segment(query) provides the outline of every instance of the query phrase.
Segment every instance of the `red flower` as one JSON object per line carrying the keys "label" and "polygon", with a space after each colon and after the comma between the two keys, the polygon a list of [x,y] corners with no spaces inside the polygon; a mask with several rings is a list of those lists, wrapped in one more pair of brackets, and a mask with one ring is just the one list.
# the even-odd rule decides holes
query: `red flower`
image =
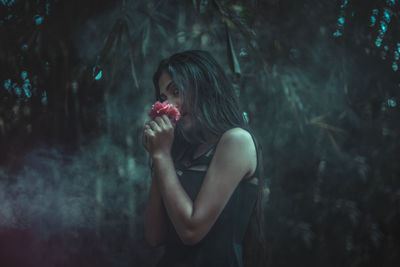
{"label": "red flower", "polygon": [[153,104],[152,108],[149,113],[149,114],[153,121],[157,116],[167,115],[173,123],[175,123],[180,119],[181,115],[178,109],[176,108],[166,100],[162,103],[161,104],[158,100],[155,104]]}

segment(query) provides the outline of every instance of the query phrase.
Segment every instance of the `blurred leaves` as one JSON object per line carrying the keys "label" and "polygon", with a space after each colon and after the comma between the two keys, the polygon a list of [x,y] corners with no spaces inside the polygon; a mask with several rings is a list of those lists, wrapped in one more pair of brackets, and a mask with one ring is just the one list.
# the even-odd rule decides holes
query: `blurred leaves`
{"label": "blurred leaves", "polygon": [[[0,81],[0,145],[6,170],[22,169],[21,155],[38,143],[62,144],[89,163],[79,178],[84,184],[96,180],[90,168],[106,173],[109,183],[103,199],[114,203],[104,214],[113,226],[133,220],[132,211],[137,209],[139,219],[146,198],[125,192],[122,200],[118,190],[132,190],[133,177],[139,172],[142,177],[147,177],[145,153],[133,136],[141,136],[140,126],[147,117],[147,109],[154,93],[151,77],[160,59],[180,50],[193,49],[208,49],[221,64],[241,91],[240,100],[263,147],[267,179],[266,226],[271,266],[305,265],[310,266],[398,266],[400,212],[399,157],[400,109],[399,80],[374,44],[376,33],[369,25],[371,10],[378,7],[383,10],[385,2],[350,0],[345,10],[331,1],[299,1],[279,0],[257,1],[123,1],[98,1],[95,6],[83,1],[55,1],[49,14],[40,25],[34,25],[33,17],[40,13],[39,2],[16,2],[0,19],[0,33],[5,37],[0,44],[0,62],[3,71]],[[114,239],[108,231],[107,236],[116,244],[128,244],[153,256],[153,251],[143,249],[143,240],[130,240],[125,235]],[[32,98],[26,99],[22,90],[19,97],[15,91],[22,83],[21,74],[25,70],[32,85]],[[390,30],[384,40],[396,44],[399,38],[395,25],[398,0],[395,6]],[[346,20],[343,36],[335,38],[331,35],[337,27],[337,19],[345,11]],[[143,196],[148,188],[135,187]],[[41,103],[43,96],[47,97],[47,106]],[[83,145],[95,141],[91,149]],[[116,203],[131,203],[120,208]],[[6,20],[8,12],[14,12],[12,17]],[[59,179],[68,185],[69,179]],[[105,138],[96,143],[98,136]],[[147,260],[142,257],[143,266]]]}
{"label": "blurred leaves", "polygon": [[128,42],[128,50],[129,58],[131,65],[131,74],[135,84],[136,89],[139,89],[139,84],[138,79],[136,73],[134,59],[134,44],[130,36],[128,26],[125,20],[122,26],[126,37]]}
{"label": "blurred leaves", "polygon": [[327,124],[324,119],[325,119],[326,116],[325,115],[321,115],[313,118],[309,121],[309,124],[313,124],[323,129],[324,129],[339,133],[345,133],[345,131],[337,127]]}
{"label": "blurred leaves", "polygon": [[114,24],[109,35],[108,36],[105,44],[101,52],[100,52],[98,60],[96,65],[98,65],[102,69],[110,57],[111,56],[111,52],[114,44],[120,36],[120,35],[122,31],[122,19],[118,19]]}
{"label": "blurred leaves", "polygon": [[206,8],[208,4],[208,0],[193,0],[193,5],[196,11],[200,13],[201,14],[203,14],[205,12],[205,8]]}
{"label": "blurred leaves", "polygon": [[232,73],[237,74],[235,75],[240,76],[241,73],[239,64],[233,45],[229,30],[228,26],[225,24],[226,33],[227,45],[227,50],[228,60]]}

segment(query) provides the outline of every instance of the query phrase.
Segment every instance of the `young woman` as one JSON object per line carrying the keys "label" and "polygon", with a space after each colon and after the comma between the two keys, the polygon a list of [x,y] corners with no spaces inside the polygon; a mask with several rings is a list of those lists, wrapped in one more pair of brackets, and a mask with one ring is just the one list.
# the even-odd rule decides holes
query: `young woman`
{"label": "young woman", "polygon": [[[156,99],[161,102],[166,100],[180,111],[182,117],[174,126],[165,114],[145,124],[142,142],[151,157],[152,182],[144,217],[146,241],[154,247],[165,245],[165,252],[156,267],[176,267],[180,266],[201,267],[255,266],[264,255],[264,245],[261,224],[263,183],[261,150],[251,132],[239,109],[238,100],[231,85],[220,66],[208,52],[196,50],[181,52],[161,61],[153,78]],[[243,251],[244,242],[247,249]]]}

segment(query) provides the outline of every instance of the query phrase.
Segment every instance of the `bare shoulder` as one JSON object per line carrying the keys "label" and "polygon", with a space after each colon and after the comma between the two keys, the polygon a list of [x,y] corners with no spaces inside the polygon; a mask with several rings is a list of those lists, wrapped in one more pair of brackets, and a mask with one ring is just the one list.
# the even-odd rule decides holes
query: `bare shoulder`
{"label": "bare shoulder", "polygon": [[254,143],[251,134],[247,131],[241,128],[238,127],[227,130],[222,136],[221,139],[221,143],[226,144],[231,144],[229,145],[237,144],[237,146],[254,146]]}
{"label": "bare shoulder", "polygon": [[246,164],[248,167],[248,171],[244,178],[251,176],[254,172],[256,168],[257,164],[257,155],[255,145],[252,137],[250,133],[242,128],[237,127],[228,130],[223,134],[217,147],[217,151],[219,149],[228,154],[234,153],[238,161],[246,162]]}
{"label": "bare shoulder", "polygon": [[229,137],[233,138],[238,137],[243,137],[247,136],[248,138],[252,139],[250,133],[242,128],[238,127],[234,127],[236,128],[232,128],[226,131],[225,132],[222,136],[223,137]]}

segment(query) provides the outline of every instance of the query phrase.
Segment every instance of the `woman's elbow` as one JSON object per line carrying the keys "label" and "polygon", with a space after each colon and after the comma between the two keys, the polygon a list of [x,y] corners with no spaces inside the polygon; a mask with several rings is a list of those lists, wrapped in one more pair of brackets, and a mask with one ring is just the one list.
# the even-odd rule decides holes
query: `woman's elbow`
{"label": "woman's elbow", "polygon": [[153,238],[155,237],[150,237],[146,235],[145,237],[146,241],[152,248],[156,248],[161,246],[165,244],[164,240]]}
{"label": "woman's elbow", "polygon": [[155,248],[165,244],[166,238],[165,233],[159,231],[157,232],[155,228],[151,229],[151,228],[147,226],[147,228],[145,225],[144,233],[145,239],[148,244],[152,247]]}
{"label": "woman's elbow", "polygon": [[183,244],[187,246],[193,246],[195,245],[200,241],[195,239],[189,238],[185,238],[187,239],[182,239]]}
{"label": "woman's elbow", "polygon": [[198,243],[202,240],[202,236],[201,236],[197,233],[193,231],[187,231],[180,236],[181,240],[182,241],[184,245],[191,246],[195,245]]}

